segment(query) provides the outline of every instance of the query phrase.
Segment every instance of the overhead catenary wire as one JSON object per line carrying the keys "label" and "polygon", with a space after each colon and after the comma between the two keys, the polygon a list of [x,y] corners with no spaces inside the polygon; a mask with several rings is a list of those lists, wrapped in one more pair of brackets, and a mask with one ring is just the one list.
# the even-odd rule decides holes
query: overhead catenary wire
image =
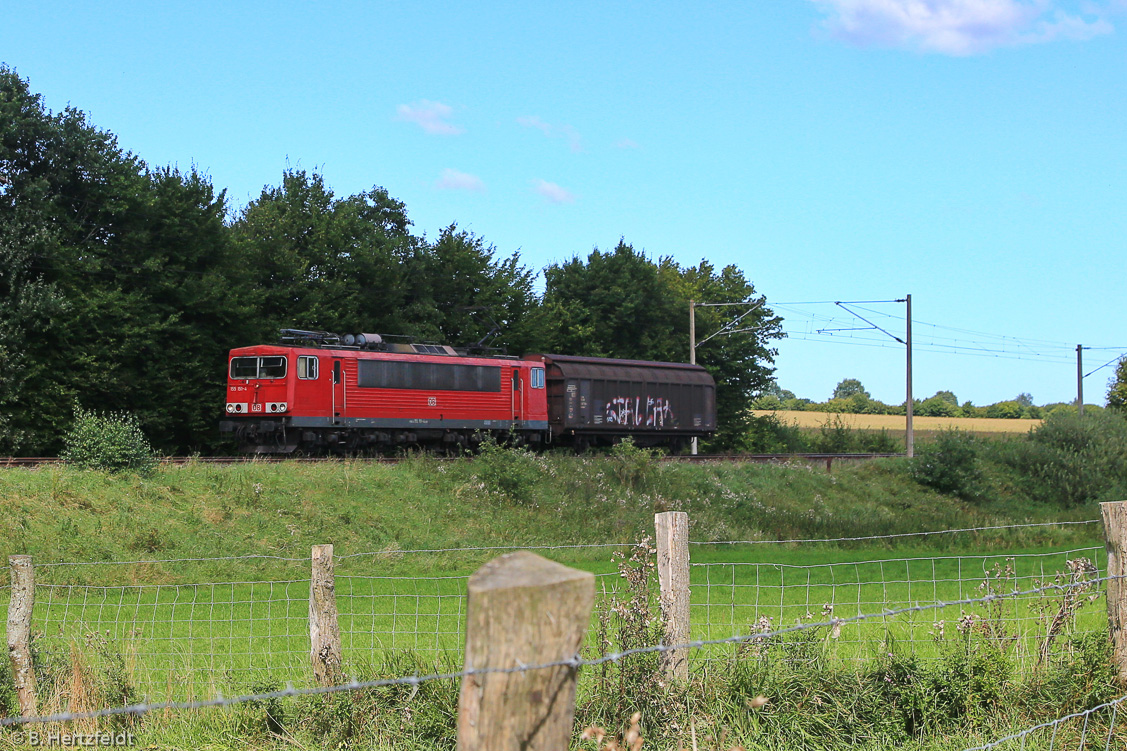
{"label": "overhead catenary wire", "polygon": [[[1002,359],[1044,361],[1064,364],[1074,361],[1074,344],[1060,341],[991,333],[917,320],[912,320],[915,327],[913,347],[918,351],[977,356],[996,357]],[[847,307],[851,305],[866,313],[895,320],[904,320],[904,316],[884,311],[859,307],[864,304],[899,302],[894,300],[879,301],[817,301],[773,303],[772,309],[794,314],[788,318],[788,323],[806,321],[809,326],[805,329],[783,326],[787,339],[805,341],[829,341],[860,346],[893,347],[882,339],[856,333],[871,330],[880,330],[898,339],[896,335]],[[851,314],[847,317],[818,313],[798,306],[835,305]],[[1083,349],[1127,351],[1127,346],[1098,345]],[[921,337],[918,327],[932,328],[930,337]],[[867,326],[856,326],[855,321],[863,321]],[[823,324],[816,329],[809,325],[817,323]],[[837,325],[843,328],[834,330],[829,327]],[[939,332],[949,332],[955,336],[945,335]]]}
{"label": "overhead catenary wire", "polygon": [[1083,377],[1085,378],[1113,364],[1118,362],[1126,356],[1127,356],[1127,351],[1124,351],[1102,365],[1089,372],[1084,374]]}

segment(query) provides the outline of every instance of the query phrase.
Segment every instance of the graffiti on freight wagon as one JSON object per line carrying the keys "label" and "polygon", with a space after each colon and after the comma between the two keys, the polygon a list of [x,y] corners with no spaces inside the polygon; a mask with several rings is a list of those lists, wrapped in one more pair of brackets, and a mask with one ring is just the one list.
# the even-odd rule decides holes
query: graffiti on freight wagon
{"label": "graffiti on freight wagon", "polygon": [[615,397],[607,402],[605,408],[605,423],[631,426],[664,427],[667,423],[673,423],[674,417],[672,409],[668,401],[660,397]]}

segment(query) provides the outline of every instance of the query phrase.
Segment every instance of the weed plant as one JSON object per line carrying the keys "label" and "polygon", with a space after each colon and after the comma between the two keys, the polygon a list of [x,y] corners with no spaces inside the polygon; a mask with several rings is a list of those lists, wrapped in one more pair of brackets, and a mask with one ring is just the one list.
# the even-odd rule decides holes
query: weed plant
{"label": "weed plant", "polygon": [[64,450],[61,456],[66,462],[82,468],[102,470],[110,472],[132,471],[141,474],[150,474],[157,465],[156,453],[145,436],[135,415],[126,412],[112,413],[100,413],[76,407],[74,413],[74,424],[64,438]]}
{"label": "weed plant", "polygon": [[535,491],[542,478],[542,466],[538,461],[539,457],[527,449],[519,447],[509,447],[501,445],[492,440],[481,442],[479,455],[472,460],[473,472],[481,481],[479,489],[502,500],[524,505],[535,504]]}

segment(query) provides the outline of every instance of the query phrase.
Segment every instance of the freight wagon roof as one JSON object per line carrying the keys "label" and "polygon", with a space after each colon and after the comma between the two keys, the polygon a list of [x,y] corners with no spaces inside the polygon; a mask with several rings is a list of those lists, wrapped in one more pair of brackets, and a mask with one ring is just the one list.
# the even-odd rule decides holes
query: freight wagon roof
{"label": "freight wagon roof", "polygon": [[564,378],[575,378],[666,383],[681,383],[714,386],[714,379],[702,366],[692,364],[560,355],[537,354],[526,355],[525,359],[542,360],[548,365],[555,366]]}

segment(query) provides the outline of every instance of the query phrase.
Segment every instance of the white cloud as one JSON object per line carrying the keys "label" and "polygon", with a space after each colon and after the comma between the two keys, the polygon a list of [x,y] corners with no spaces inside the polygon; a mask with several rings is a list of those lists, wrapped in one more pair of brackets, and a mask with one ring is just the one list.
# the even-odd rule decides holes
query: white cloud
{"label": "white cloud", "polygon": [[1065,10],[1060,0],[812,0],[827,14],[826,26],[835,37],[859,46],[900,47],[951,55],[973,55],[999,47],[1048,41],[1058,38],[1084,40],[1114,30],[1101,6],[1088,2],[1075,11]]}
{"label": "white cloud", "polygon": [[485,192],[485,184],[478,176],[460,171],[452,168],[448,168],[443,170],[439,179],[434,186],[440,189],[453,190],[464,190],[474,192]]}
{"label": "white cloud", "polygon": [[566,189],[557,184],[540,179],[535,179],[533,182],[533,190],[550,202],[557,204],[574,203],[576,196]]}
{"label": "white cloud", "polygon": [[570,150],[574,153],[579,153],[583,151],[582,138],[576,129],[570,125],[555,125],[547,122],[536,116],[525,116],[517,118],[518,124],[524,127],[531,128],[541,131],[548,138],[561,138],[568,142]]}
{"label": "white cloud", "polygon": [[517,118],[517,123],[524,127],[534,128],[539,130],[549,137],[552,135],[552,126],[537,116],[526,116]]}
{"label": "white cloud", "polygon": [[399,105],[397,109],[398,120],[416,123],[427,133],[437,135],[457,135],[463,133],[463,129],[448,122],[448,118],[453,114],[453,108],[438,101],[420,100],[416,103]]}

